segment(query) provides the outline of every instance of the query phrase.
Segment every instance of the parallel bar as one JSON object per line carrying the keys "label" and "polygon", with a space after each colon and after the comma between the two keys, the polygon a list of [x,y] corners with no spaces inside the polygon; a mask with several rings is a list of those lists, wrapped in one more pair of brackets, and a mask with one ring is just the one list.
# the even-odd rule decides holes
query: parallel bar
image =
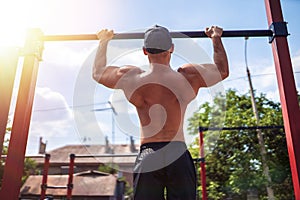
{"label": "parallel bar", "polygon": [[[223,33],[222,37],[269,37],[273,36],[273,31],[271,30],[232,30],[228,31],[223,31]],[[85,34],[81,35],[46,35],[41,38],[41,40],[46,41],[64,41],[85,40],[98,40],[97,35],[95,34]],[[184,31],[182,32],[171,32],[171,36],[174,38],[205,38],[207,37],[204,31]],[[144,37],[144,33],[136,32],[138,33],[116,33],[113,39],[143,39]]]}
{"label": "parallel bar", "polygon": [[200,158],[204,159],[202,160],[204,161],[200,163],[200,170],[201,178],[200,182],[201,180],[202,192],[202,200],[207,200],[207,196],[206,181],[206,171],[205,160],[204,147],[204,143],[203,138],[204,140],[203,131],[202,129],[200,132],[199,130],[199,140],[200,146],[199,150]]}
{"label": "parallel bar", "polygon": [[[45,155],[25,155],[25,158],[45,158]],[[1,159],[3,159],[3,160],[7,158],[7,155],[1,155]]]}
{"label": "parallel bar", "polygon": [[41,187],[41,197],[39,198],[44,199],[45,199],[46,193],[46,189],[49,188],[47,185],[48,172],[49,166],[50,162],[49,164],[50,158],[50,154],[46,154],[45,157],[44,166],[43,175]]}
{"label": "parallel bar", "polygon": [[205,159],[203,158],[193,158],[193,160],[196,164],[197,163],[205,162]]}
{"label": "parallel bar", "polygon": [[78,155],[75,155],[75,157],[80,158],[85,158],[100,157],[135,157],[139,154],[82,154]]}
{"label": "parallel bar", "polygon": [[69,171],[68,183],[67,188],[67,200],[71,200],[72,198],[73,182],[74,167],[75,161],[75,154],[70,154],[70,158]]}
{"label": "parallel bar", "polygon": [[228,130],[254,130],[261,129],[259,130],[272,129],[282,129],[285,127],[283,126],[250,126],[248,127],[199,127],[199,131],[209,131],[207,130],[211,131],[215,131]]}
{"label": "parallel bar", "polygon": [[45,188],[50,189],[66,189],[69,187],[67,186],[48,186]]}

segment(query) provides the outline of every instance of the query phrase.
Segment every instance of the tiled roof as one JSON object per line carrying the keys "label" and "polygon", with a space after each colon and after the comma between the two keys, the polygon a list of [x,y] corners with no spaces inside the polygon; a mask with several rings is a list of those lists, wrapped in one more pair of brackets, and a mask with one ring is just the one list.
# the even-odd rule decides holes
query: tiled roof
{"label": "tiled roof", "polygon": [[[117,183],[117,177],[113,175],[101,173],[94,173],[91,175],[81,175],[83,174],[77,176],[76,173],[73,177],[73,184],[74,186],[72,192],[72,196],[114,196]],[[41,195],[41,191],[42,175],[33,175],[28,177],[28,178],[21,189],[21,195]],[[68,175],[48,175],[47,186],[66,186],[68,182]],[[67,192],[67,189],[47,189],[46,194],[57,196],[66,196]]]}
{"label": "tiled roof", "polygon": [[[69,163],[69,155],[74,154],[79,157],[75,157],[75,163],[87,163],[85,164],[94,163],[109,163],[113,162],[116,163],[131,164],[135,162],[135,155],[140,146],[135,145],[135,151],[132,151],[130,145],[125,145],[119,144],[121,145],[110,145],[110,149],[109,152],[106,145],[69,145],[58,148],[47,152],[51,156],[50,163],[55,164],[53,163],[65,164]],[[44,159],[40,158],[32,157],[38,163],[44,163]],[[80,155],[89,155],[92,157],[84,158],[80,157]],[[103,155],[103,157],[93,157],[93,155]],[[110,157],[110,155],[122,155],[118,157]],[[114,154],[111,154],[110,150],[111,150],[113,146]],[[132,155],[130,156],[123,156],[125,155]]]}

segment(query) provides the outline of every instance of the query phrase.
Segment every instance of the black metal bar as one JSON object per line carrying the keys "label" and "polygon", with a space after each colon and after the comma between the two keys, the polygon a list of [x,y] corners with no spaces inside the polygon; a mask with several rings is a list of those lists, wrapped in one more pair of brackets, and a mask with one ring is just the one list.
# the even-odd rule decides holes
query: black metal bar
{"label": "black metal bar", "polygon": [[[232,30],[228,31],[223,31],[223,33],[222,37],[269,37],[273,36],[273,31],[271,30]],[[64,41],[85,40],[98,40],[97,35],[95,34],[85,34],[81,35],[46,35],[42,36],[41,40],[46,41]],[[173,38],[205,38],[207,37],[204,31],[183,31],[181,32],[172,32],[170,33]],[[113,39],[143,39],[144,37],[144,33],[138,32],[134,33],[116,33]]]}
{"label": "black metal bar", "polygon": [[83,154],[75,155],[76,158],[91,158],[96,157],[94,158],[99,157],[135,157],[139,154],[131,153],[133,154]]}
{"label": "black metal bar", "polygon": [[[273,35],[273,34],[272,30],[231,30],[229,31],[223,31],[222,37],[269,37]],[[174,32],[171,33],[172,37],[177,38],[178,36],[178,38],[182,37],[199,38],[207,37],[204,31],[191,31],[189,32],[182,32],[178,33]],[[184,36],[181,36],[182,35]]]}
{"label": "black metal bar", "polygon": [[45,187],[48,189],[66,189],[69,187],[67,186],[50,186],[46,185]]}
{"label": "black metal bar", "polygon": [[281,129],[285,127],[283,126],[250,126],[252,127],[248,126],[250,127],[199,127],[199,130],[206,131],[213,131],[230,130],[254,130],[259,129],[263,130],[268,129]]}
{"label": "black metal bar", "polygon": [[193,160],[196,164],[197,163],[205,162],[205,158],[193,158]]}

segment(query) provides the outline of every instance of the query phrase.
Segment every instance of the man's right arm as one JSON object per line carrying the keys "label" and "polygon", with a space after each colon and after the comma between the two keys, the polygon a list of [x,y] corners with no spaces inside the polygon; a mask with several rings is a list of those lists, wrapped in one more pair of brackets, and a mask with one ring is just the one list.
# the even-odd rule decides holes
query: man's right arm
{"label": "man's right arm", "polygon": [[[97,33],[97,36],[99,40],[99,45],[96,54],[93,67],[93,79],[99,83],[111,88],[114,87],[115,80],[113,80],[109,78],[111,74],[117,74],[118,67],[107,66],[107,48],[109,41],[113,38],[114,34],[112,30],[108,31],[107,29],[104,29]],[[107,70],[110,72],[105,72]]]}
{"label": "man's right arm", "polygon": [[128,82],[125,77],[129,78],[128,77],[136,74],[141,73],[141,71],[138,67],[132,66],[127,65],[122,67],[114,66],[107,66],[107,48],[109,41],[113,38],[114,34],[112,30],[102,29],[97,35],[100,41],[99,42],[99,46],[97,50],[94,62],[93,69],[93,79],[99,83],[102,84],[107,87],[117,89],[124,89],[128,83]]}

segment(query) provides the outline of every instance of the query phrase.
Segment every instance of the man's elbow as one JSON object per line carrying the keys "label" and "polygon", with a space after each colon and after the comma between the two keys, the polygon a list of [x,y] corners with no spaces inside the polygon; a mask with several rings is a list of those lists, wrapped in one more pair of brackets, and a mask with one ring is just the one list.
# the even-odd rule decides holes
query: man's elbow
{"label": "man's elbow", "polygon": [[226,79],[229,75],[229,71],[228,70],[221,73],[222,80]]}
{"label": "man's elbow", "polygon": [[97,74],[93,73],[92,75],[92,79],[97,82],[99,83],[99,78]]}
{"label": "man's elbow", "polygon": [[229,75],[229,67],[228,62],[227,62],[222,65],[223,66],[218,69],[222,69],[220,71],[220,73],[222,80],[226,79]]}
{"label": "man's elbow", "polygon": [[104,65],[98,62],[95,62],[92,69],[92,77],[96,82],[100,83],[101,79],[102,75],[103,76],[105,69]]}
{"label": "man's elbow", "polygon": [[99,83],[101,83],[101,79],[102,73],[101,73],[97,71],[93,71],[92,75],[92,79]]}

